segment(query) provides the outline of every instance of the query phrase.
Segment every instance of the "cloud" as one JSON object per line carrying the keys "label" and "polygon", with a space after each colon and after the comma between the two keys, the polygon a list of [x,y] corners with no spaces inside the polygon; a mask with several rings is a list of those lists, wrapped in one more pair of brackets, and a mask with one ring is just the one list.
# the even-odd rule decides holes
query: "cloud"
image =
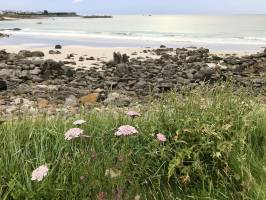
{"label": "cloud", "polygon": [[84,1],[85,0],[72,0],[73,3],[80,3]]}

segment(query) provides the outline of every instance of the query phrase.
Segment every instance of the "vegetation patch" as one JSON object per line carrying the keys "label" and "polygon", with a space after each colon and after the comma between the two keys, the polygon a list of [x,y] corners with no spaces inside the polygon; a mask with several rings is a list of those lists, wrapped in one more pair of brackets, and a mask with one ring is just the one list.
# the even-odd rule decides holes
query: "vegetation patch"
{"label": "vegetation patch", "polygon": [[113,109],[106,111],[92,110],[73,117],[59,116],[55,117],[27,118],[15,119],[0,125],[0,199],[7,199],[130,199],[238,199],[266,199],[266,187],[265,183],[266,173],[265,163],[266,131],[266,112],[263,106],[241,89],[233,92],[231,86],[219,86],[211,88],[205,86],[191,91],[184,91],[180,94],[168,93],[162,99],[155,101],[135,112],[120,111]]}

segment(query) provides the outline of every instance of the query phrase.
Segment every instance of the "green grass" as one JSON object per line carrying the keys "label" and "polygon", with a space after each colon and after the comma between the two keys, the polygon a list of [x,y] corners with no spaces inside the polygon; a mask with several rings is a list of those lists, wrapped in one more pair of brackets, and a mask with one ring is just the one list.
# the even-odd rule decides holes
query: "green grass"
{"label": "green grass", "polygon": [[[43,199],[83,200],[88,199],[115,199],[115,191],[120,191],[123,200],[134,200],[137,195],[142,199],[161,199],[165,200],[178,199],[247,199],[262,200],[266,199],[266,161],[265,157],[266,145],[266,112],[262,105],[257,103],[255,97],[250,96],[244,91],[239,90],[232,92],[231,86],[218,86],[213,88],[203,87],[177,95],[173,93],[166,94],[163,99],[153,102],[147,107],[142,108],[140,118],[131,119],[122,112],[113,110],[100,112],[95,110],[85,112],[79,116],[67,117],[67,116],[14,119],[0,126],[0,199],[32,199],[36,200]],[[88,122],[80,127],[92,138],[80,138],[70,141],[64,141],[64,133],[70,128],[74,127],[71,123],[76,119],[84,119]],[[48,176],[40,182],[31,182],[31,173],[34,169],[43,164],[47,164],[49,168]],[[134,126],[140,132],[136,135],[129,137],[116,137],[114,134],[118,127],[126,124]],[[158,132],[163,132],[167,137],[167,143],[158,143],[153,134]],[[121,172],[120,176],[113,178],[104,175],[107,169]],[[104,194],[105,198],[100,198],[100,193]],[[86,178],[80,181],[81,176]]]}

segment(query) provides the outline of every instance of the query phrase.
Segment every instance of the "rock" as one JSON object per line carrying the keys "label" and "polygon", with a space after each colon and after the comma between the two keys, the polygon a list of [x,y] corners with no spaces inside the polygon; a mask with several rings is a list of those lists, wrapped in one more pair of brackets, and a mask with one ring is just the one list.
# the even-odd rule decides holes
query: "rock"
{"label": "rock", "polygon": [[31,78],[30,74],[28,70],[24,70],[22,71],[21,71],[18,77],[21,79],[26,80],[30,80]]}
{"label": "rock", "polygon": [[62,49],[62,46],[58,44],[56,46],[55,44],[55,49]]}
{"label": "rock", "polygon": [[38,108],[42,109],[50,107],[49,106],[49,101],[46,99],[39,99],[37,100]]}
{"label": "rock", "polygon": [[96,59],[92,56],[88,58],[85,59],[88,60],[94,60]]}
{"label": "rock", "polygon": [[48,79],[51,76],[56,77],[61,76],[67,73],[72,70],[68,67],[64,67],[64,64],[61,62],[57,62],[53,60],[49,59],[50,60],[46,60],[40,67],[41,73],[42,74],[44,78]]}
{"label": "rock", "polygon": [[0,33],[0,38],[5,37],[9,37],[9,35],[7,34]]}
{"label": "rock", "polygon": [[166,46],[164,45],[160,45],[160,48],[166,48]]}
{"label": "rock", "polygon": [[5,81],[1,80],[0,81],[0,91],[7,90],[7,83]]}
{"label": "rock", "polygon": [[199,62],[201,61],[201,57],[200,57],[196,55],[192,56],[190,56],[186,58],[186,60],[188,63]]}
{"label": "rock", "polygon": [[18,56],[23,57],[21,58],[32,57],[32,55],[31,51],[26,50],[22,50],[18,52]]}
{"label": "rock", "polygon": [[31,57],[44,57],[44,53],[40,51],[35,51],[31,52]]}
{"label": "rock", "polygon": [[66,59],[70,59],[74,58],[74,54],[72,53],[70,54],[68,54],[66,58]]}
{"label": "rock", "polygon": [[0,50],[0,60],[6,60],[8,58],[9,54],[10,53],[8,53],[4,50]]}
{"label": "rock", "polygon": [[123,54],[122,57],[122,63],[128,63],[129,61],[129,56],[127,54]]}
{"label": "rock", "polygon": [[84,57],[80,56],[79,59],[80,62],[83,62],[84,61]]}
{"label": "rock", "polygon": [[128,96],[114,92],[108,95],[107,99],[105,99],[104,104],[107,105],[113,105],[119,107],[125,107],[130,105],[131,100]]}
{"label": "rock", "polygon": [[124,76],[124,75],[129,73],[129,66],[127,64],[123,63],[119,64],[117,64],[116,69],[116,73],[117,71],[118,75]]}
{"label": "rock", "polygon": [[125,54],[121,55],[121,53],[119,52],[114,52],[113,55],[113,63],[116,64],[128,63],[129,61],[129,56],[128,56]]}
{"label": "rock", "polygon": [[264,50],[264,53],[266,53],[266,47]]}
{"label": "rock", "polygon": [[78,99],[73,95],[68,96],[65,100],[64,107],[74,107],[78,105]]}
{"label": "rock", "polygon": [[116,52],[118,53],[114,52],[113,55],[113,60],[114,64],[118,64],[122,63],[122,56],[120,52]]}
{"label": "rock", "polygon": [[39,75],[41,72],[40,68],[36,68],[38,67],[34,68],[34,69],[29,71],[30,74],[33,75]]}
{"label": "rock", "polygon": [[56,51],[54,50],[49,50],[49,54],[53,55],[54,54],[61,54],[61,52],[57,50]]}
{"label": "rock", "polygon": [[7,114],[11,114],[17,110],[17,107],[14,105],[10,105],[12,106],[7,106],[5,110],[5,111]]}
{"label": "rock", "polygon": [[79,99],[79,103],[84,106],[86,106],[94,104],[98,101],[99,93],[92,93],[85,96],[83,96]]}

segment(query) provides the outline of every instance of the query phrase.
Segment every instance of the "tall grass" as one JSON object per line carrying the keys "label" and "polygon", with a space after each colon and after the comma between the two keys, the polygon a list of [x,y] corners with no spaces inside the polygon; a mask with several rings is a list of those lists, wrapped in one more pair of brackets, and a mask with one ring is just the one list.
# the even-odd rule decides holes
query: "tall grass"
{"label": "tall grass", "polygon": [[[160,199],[249,199],[266,200],[266,161],[265,157],[266,145],[266,112],[256,99],[240,89],[233,92],[231,86],[218,86],[213,88],[203,87],[190,91],[184,91],[180,94],[172,93],[167,94],[160,100],[152,102],[148,107],[143,107],[141,111],[141,118],[131,119],[122,112],[114,110],[101,112],[94,110],[85,112],[79,116],[68,117],[64,116],[14,119],[0,126],[0,199],[115,199]],[[64,141],[64,134],[68,129],[73,127],[72,121],[83,118],[88,122],[80,127],[92,138],[80,138],[70,141]],[[48,176],[41,182],[31,182],[31,173],[34,169],[43,164],[47,164],[49,168]],[[127,137],[116,137],[114,134],[118,127],[126,124],[134,126],[139,131],[138,135]],[[163,132],[168,140],[164,143],[158,142],[153,134]],[[105,175],[109,168],[119,175],[114,178]]]}

